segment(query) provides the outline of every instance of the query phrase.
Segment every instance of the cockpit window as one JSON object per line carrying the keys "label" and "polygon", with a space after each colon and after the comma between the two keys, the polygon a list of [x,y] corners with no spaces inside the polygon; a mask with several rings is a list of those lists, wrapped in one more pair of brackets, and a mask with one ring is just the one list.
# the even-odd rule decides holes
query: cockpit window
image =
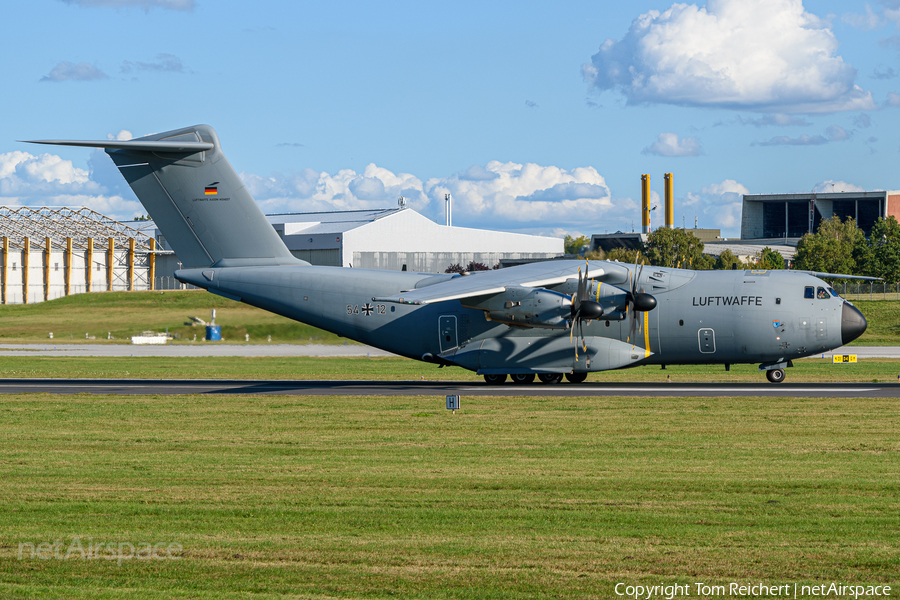
{"label": "cockpit window", "polygon": [[818,287],[817,292],[817,298],[820,299],[828,299],[831,297],[830,296],[823,287]]}
{"label": "cockpit window", "polygon": [[839,298],[840,298],[839,294],[832,288],[828,288],[829,293],[834,297]]}
{"label": "cockpit window", "polygon": [[804,296],[805,299],[812,299],[815,297],[814,292],[814,287],[810,286],[806,286],[808,287],[805,287]]}

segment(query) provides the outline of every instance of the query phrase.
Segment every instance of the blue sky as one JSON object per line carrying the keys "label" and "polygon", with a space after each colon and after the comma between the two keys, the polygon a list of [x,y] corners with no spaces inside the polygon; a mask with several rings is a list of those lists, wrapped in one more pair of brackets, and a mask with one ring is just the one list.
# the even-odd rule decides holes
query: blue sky
{"label": "blue sky", "polygon": [[[651,173],[653,192],[662,193],[663,173],[675,173],[676,223],[721,228],[729,238],[739,235],[741,193],[900,189],[896,165],[900,152],[900,0],[862,2],[713,0],[686,5],[660,1],[610,2],[455,2],[436,6],[421,2],[312,2],[212,0],[33,0],[4,3],[0,11],[4,23],[0,135],[0,205],[85,205],[126,219],[144,212],[103,153],[80,149],[40,147],[16,142],[21,139],[134,137],[203,122],[216,127],[226,154],[267,213],[394,206],[399,195],[429,217],[443,223],[444,193],[454,194],[454,225],[558,235],[639,229],[640,174]],[[654,213],[654,226],[662,221],[662,207]]]}

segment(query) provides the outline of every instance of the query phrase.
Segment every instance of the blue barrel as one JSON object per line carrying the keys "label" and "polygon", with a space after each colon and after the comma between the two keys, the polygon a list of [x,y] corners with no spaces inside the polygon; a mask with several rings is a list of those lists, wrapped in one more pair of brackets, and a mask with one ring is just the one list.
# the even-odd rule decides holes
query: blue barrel
{"label": "blue barrel", "polygon": [[221,326],[217,325],[206,325],[206,341],[221,341]]}

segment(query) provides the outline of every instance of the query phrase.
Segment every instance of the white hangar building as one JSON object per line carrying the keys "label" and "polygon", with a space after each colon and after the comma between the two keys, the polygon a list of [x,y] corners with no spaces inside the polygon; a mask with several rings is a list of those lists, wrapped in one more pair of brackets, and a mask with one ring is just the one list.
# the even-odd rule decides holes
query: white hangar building
{"label": "white hangar building", "polygon": [[403,270],[440,273],[456,263],[465,267],[471,260],[492,267],[504,259],[549,259],[564,254],[564,240],[558,238],[440,225],[408,207],[391,209],[267,215],[269,220],[295,256],[312,264],[386,270]]}
{"label": "white hangar building", "polygon": [[[554,258],[564,254],[564,239],[558,238],[440,225],[408,207],[383,209],[279,214],[266,216],[293,255],[314,265],[441,273],[452,265],[459,264],[464,267],[472,261],[493,267],[503,259],[523,259],[538,260]],[[161,251],[172,249],[152,221],[126,223],[155,238]],[[173,272],[164,272],[160,264],[159,276],[171,276]]]}

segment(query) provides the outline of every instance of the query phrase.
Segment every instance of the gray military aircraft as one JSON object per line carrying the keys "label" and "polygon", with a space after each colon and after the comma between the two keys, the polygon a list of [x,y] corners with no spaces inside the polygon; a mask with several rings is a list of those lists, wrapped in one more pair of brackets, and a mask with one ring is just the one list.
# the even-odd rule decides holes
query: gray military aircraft
{"label": "gray military aircraft", "polygon": [[104,148],[170,244],[184,267],[175,273],[177,280],[412,359],[477,371],[492,385],[506,381],[558,383],[564,376],[571,382],[583,382],[589,372],[646,365],[759,363],[771,383],[782,382],[793,359],[827,352],[861,336],[868,324],[862,314],[815,274],[787,271],[697,271],[596,261],[553,261],[469,274],[431,274],[313,266],[292,256],[222,152],[217,133],[209,126],[199,125],[126,141],[39,140],[34,143]]}

